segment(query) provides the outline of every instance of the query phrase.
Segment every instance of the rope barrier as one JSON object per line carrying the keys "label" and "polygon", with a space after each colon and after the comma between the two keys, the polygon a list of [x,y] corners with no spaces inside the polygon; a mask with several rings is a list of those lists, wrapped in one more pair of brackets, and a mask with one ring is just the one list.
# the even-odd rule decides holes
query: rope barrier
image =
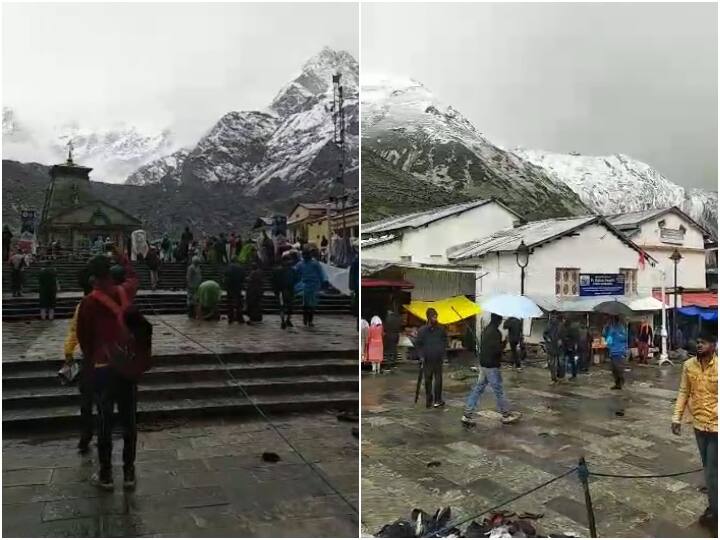
{"label": "rope barrier", "polygon": [[431,537],[440,536],[453,528],[458,527],[483,515],[498,509],[519,499],[571,474],[578,470],[578,466],[573,468],[529,490],[524,492],[483,511],[463,520],[430,532],[423,536]]}
{"label": "rope barrier", "polygon": [[624,475],[605,473],[601,473],[589,472],[589,476],[613,478],[639,479],[646,478],[665,478],[674,477],[701,472],[705,469],[699,468],[690,471],[686,471],[682,472],[665,474],[655,475]]}
{"label": "rope barrier", "polygon": [[235,386],[241,390],[245,397],[263,419],[288,446],[290,448],[299,455],[304,464],[308,466],[313,473],[317,476],[346,504],[350,507],[355,514],[359,514],[357,508],[301,453],[270,419],[260,407],[250,396],[244,386],[236,378],[230,369],[218,353],[180,330],[163,318],[151,304],[147,304],[159,320],[182,336],[214,355],[217,360],[233,382]]}
{"label": "rope barrier", "polygon": [[[606,473],[597,473],[589,471],[584,459],[581,459],[580,464],[564,473],[549,480],[533,488],[482,511],[470,517],[427,533],[422,536],[427,537],[441,537],[449,531],[477,518],[501,508],[565,477],[577,471],[581,483],[586,488],[587,486],[587,481],[590,476],[613,478],[639,479],[646,478],[662,478],[673,477],[696,473],[703,471],[703,468],[674,473],[655,475],[621,475]],[[592,511],[592,503],[589,496],[589,491],[586,490],[586,503],[588,507],[591,532],[595,530],[594,515]],[[595,537],[595,532],[590,536]]]}

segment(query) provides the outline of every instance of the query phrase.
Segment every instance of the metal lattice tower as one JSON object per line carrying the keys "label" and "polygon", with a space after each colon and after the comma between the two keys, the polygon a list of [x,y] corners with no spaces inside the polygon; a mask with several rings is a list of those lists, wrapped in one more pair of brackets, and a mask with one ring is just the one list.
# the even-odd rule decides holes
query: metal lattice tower
{"label": "metal lattice tower", "polygon": [[345,121],[343,103],[343,88],[341,82],[341,74],[338,73],[332,76],[333,86],[333,110],[334,132],[334,142],[338,148],[339,153],[338,162],[338,169],[336,181],[344,185],[345,137]]}

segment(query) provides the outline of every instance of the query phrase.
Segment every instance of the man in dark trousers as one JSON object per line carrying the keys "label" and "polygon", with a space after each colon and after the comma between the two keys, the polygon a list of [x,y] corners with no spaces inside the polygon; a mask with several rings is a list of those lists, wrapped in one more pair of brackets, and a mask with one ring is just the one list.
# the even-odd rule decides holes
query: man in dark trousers
{"label": "man in dark trousers", "polygon": [[272,275],[273,290],[276,298],[280,306],[281,324],[281,328],[294,327],[291,320],[293,303],[295,295],[295,287],[298,281],[298,275],[294,267],[295,262],[293,255],[287,254],[281,257],[280,265],[276,265]]}
{"label": "man in dark trousers", "polygon": [[428,323],[419,329],[415,342],[415,347],[423,367],[426,395],[426,408],[434,407],[438,408],[443,407],[445,403],[442,399],[442,378],[443,362],[446,356],[447,348],[447,334],[445,330],[438,322],[438,315],[435,309],[429,308],[426,313]]}
{"label": "man in dark trousers", "polygon": [[498,411],[502,416],[502,423],[509,424],[519,419],[520,414],[510,410],[510,405],[504,394],[500,369],[502,353],[504,346],[500,329],[502,317],[496,314],[491,314],[490,324],[482,333],[480,348],[480,358],[481,374],[467,399],[465,409],[461,421],[467,427],[476,426],[473,417],[474,413],[485,389],[489,383],[495,393]]}
{"label": "man in dark trousers", "polygon": [[521,371],[522,369],[521,356],[523,345],[522,320],[514,317],[509,317],[505,322],[503,326],[508,332],[508,340],[510,347],[514,369]]}
{"label": "man in dark trousers", "polygon": [[570,380],[574,380],[577,378],[579,354],[579,336],[577,327],[567,318],[561,328],[560,332],[562,347],[561,356],[564,367],[570,370],[571,374]]}
{"label": "man in dark trousers", "polygon": [[140,281],[127,257],[114,249],[114,257],[125,270],[125,280],[122,285],[115,285],[111,275],[111,258],[104,255],[95,256],[88,265],[93,281],[93,291],[80,302],[77,321],[77,337],[88,373],[92,377],[98,414],[98,454],[100,469],[90,482],[105,490],[113,490],[112,461],[113,414],[116,402],[118,407],[118,415],[123,427],[123,439],[124,487],[131,490],[135,485],[135,460],[137,437],[136,419],[137,401],[137,382],[121,376],[111,364],[116,354],[122,350],[126,331],[120,322],[117,313],[106,304],[107,299],[117,305],[127,305],[133,301]]}
{"label": "man in dark trousers", "polygon": [[557,382],[559,378],[564,378],[564,370],[561,365],[561,323],[560,318],[557,312],[553,311],[549,314],[548,325],[542,336],[545,342],[547,356],[548,368],[550,372],[552,381]]}
{"label": "man in dark trousers", "polygon": [[245,271],[242,266],[236,262],[232,262],[228,267],[225,273],[225,288],[227,292],[228,324],[231,324],[236,321],[240,324],[244,324],[245,320],[243,314],[243,288],[246,280]]}

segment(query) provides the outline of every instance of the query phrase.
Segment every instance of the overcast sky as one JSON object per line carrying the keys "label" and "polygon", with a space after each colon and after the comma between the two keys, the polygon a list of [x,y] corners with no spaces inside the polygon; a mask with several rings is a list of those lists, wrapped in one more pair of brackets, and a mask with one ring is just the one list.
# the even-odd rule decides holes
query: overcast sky
{"label": "overcast sky", "polygon": [[574,151],[592,155],[624,153],[646,162],[679,185],[717,189],[718,104],[717,4],[607,4],[363,4],[362,9],[362,74],[407,76],[422,82],[438,99],[458,109],[482,132],[507,147],[523,146],[564,153]]}
{"label": "overcast sky", "polygon": [[207,3],[105,4],[17,4],[2,5],[2,75],[3,105],[14,108],[20,122],[50,126],[75,121],[91,127],[123,122],[147,129],[172,128],[182,145],[193,143],[225,113],[232,110],[249,110],[266,107],[282,86],[298,74],[304,62],[326,45],[358,55],[358,4],[211,4]]}

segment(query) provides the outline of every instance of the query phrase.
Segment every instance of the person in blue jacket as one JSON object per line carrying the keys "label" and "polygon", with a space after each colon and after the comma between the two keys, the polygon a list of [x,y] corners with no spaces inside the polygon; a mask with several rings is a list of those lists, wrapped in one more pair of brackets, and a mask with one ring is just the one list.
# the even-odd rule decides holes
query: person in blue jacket
{"label": "person in blue jacket", "polygon": [[305,245],[303,249],[303,260],[298,263],[295,268],[302,286],[303,292],[303,324],[310,327],[314,327],[314,313],[318,303],[318,293],[322,287],[327,285],[327,278],[320,264],[314,257],[314,249],[309,245]]}
{"label": "person in blue jacket", "polygon": [[624,361],[627,355],[628,345],[628,337],[626,323],[622,322],[619,316],[613,316],[609,325],[607,325],[603,331],[603,337],[608,348],[615,385],[610,388],[614,390],[621,390],[624,383],[623,368]]}

